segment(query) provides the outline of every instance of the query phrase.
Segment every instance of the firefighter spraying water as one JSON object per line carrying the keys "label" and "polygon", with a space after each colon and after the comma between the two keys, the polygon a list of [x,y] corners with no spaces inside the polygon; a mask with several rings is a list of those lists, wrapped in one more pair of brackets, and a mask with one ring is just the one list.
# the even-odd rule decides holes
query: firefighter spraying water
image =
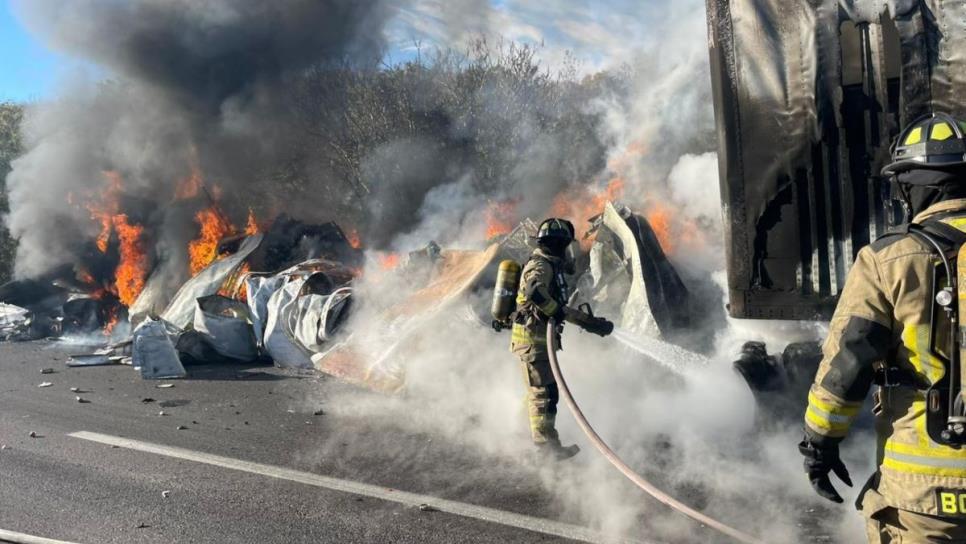
{"label": "firefighter spraying water", "polygon": [[594,315],[587,304],[575,309],[568,305],[573,294],[568,285],[566,277],[575,273],[575,231],[571,222],[564,219],[550,218],[541,223],[536,237],[537,247],[521,270],[519,265],[511,260],[501,263],[498,280],[494,292],[493,311],[494,325],[498,330],[507,327],[512,328],[511,351],[520,359],[528,390],[527,399],[532,440],[539,451],[562,460],[578,454],[579,449],[577,445],[563,446],[558,435],[555,424],[559,394],[558,387],[550,368],[549,349],[544,332],[550,319],[554,319],[561,323],[557,329],[557,335],[562,334],[562,321],[571,322],[585,330],[604,337],[613,332],[614,323]]}

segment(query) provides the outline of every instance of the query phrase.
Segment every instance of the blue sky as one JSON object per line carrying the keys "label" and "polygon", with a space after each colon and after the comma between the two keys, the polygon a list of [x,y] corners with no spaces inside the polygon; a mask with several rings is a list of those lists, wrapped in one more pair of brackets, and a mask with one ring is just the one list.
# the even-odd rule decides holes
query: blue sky
{"label": "blue sky", "polygon": [[[563,60],[565,51],[574,53],[586,70],[592,71],[628,60],[635,50],[648,47],[649,41],[658,38],[666,29],[646,22],[673,17],[675,9],[663,2],[632,0],[406,0],[397,4],[398,11],[386,30],[389,47],[388,61],[406,61],[415,55],[414,42],[429,50],[438,45],[460,47],[473,37],[481,35],[498,36],[514,42],[536,44],[541,47],[540,57],[551,65]],[[11,0],[0,0],[0,99],[21,101],[42,98],[52,94],[58,81],[73,70],[92,66],[52,51],[26,30],[17,17]],[[697,2],[681,2],[687,6]]]}
{"label": "blue sky", "polygon": [[47,49],[24,29],[14,14],[9,1],[3,0],[0,6],[0,57],[2,64],[0,71],[0,101],[9,100],[24,101],[42,97],[48,94],[67,64],[66,60]]}

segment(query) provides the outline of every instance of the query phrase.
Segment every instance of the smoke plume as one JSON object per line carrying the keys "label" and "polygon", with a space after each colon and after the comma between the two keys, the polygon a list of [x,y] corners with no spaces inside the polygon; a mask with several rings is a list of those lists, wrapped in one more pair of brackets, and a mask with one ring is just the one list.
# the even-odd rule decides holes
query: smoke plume
{"label": "smoke plume", "polygon": [[[180,182],[200,170],[211,187],[220,186],[222,206],[236,216],[252,206],[270,216],[282,210],[310,221],[345,220],[359,227],[368,246],[405,252],[435,240],[445,247],[481,247],[490,204],[507,204],[506,222],[543,218],[566,191],[623,182],[620,199],[637,210],[659,212],[675,226],[671,258],[695,294],[720,302],[714,326],[693,333],[713,340],[709,366],[674,376],[650,358],[569,328],[564,337],[563,368],[592,423],[629,462],[690,503],[772,542],[803,542],[802,511],[820,507],[803,475],[794,445],[800,438],[798,428],[763,434],[754,429],[754,400],[729,365],[742,341],[767,338],[772,352],[796,336],[818,337],[816,330],[757,328],[725,320],[714,133],[703,2],[534,2],[325,0],[95,1],[25,0],[16,4],[24,21],[53,46],[95,64],[108,76],[98,83],[75,81],[55,99],[30,106],[24,131],[27,154],[15,161],[8,182],[11,212],[6,222],[20,242],[16,273],[32,277],[86,258],[98,232],[83,202],[102,194],[106,170],[124,177],[124,210],[150,229],[156,260],[176,268],[185,241],[191,238],[193,210],[171,205]],[[404,430],[424,432],[479,453],[513,477],[535,480],[551,493],[555,514],[614,533],[690,542],[698,529],[642,496],[597,458],[561,405],[559,425],[564,440],[578,442],[585,452],[564,469],[517,464],[527,447],[525,388],[507,340],[473,321],[441,316],[407,333],[422,341],[405,343],[392,357],[407,373],[407,396],[387,399],[349,391],[323,400],[338,413],[390,420]],[[379,68],[389,41],[425,43],[426,63],[413,68]],[[329,436],[306,455],[351,460],[355,453],[350,428]],[[842,541],[854,540],[859,519],[830,512],[822,531]],[[846,459],[853,473],[868,473],[870,448],[850,438]],[[363,317],[348,324],[355,335],[371,337],[374,358],[392,331],[368,329]],[[398,300],[407,285],[358,285],[359,294]],[[420,465],[410,449],[396,461],[402,470]],[[459,485],[461,471],[442,475]],[[385,452],[403,451],[386,438]],[[486,308],[482,295],[468,304]]]}
{"label": "smoke plume", "polygon": [[388,3],[377,0],[289,0],[274,2],[221,0],[206,2],[156,0],[55,2],[34,0],[15,4],[21,19],[53,48],[92,64],[103,82],[74,81],[54,99],[30,106],[24,130],[26,154],[17,160],[8,179],[11,207],[7,223],[19,243],[16,273],[32,277],[82,259],[97,231],[83,202],[97,199],[105,184],[104,171],[118,172],[124,179],[124,211],[149,227],[159,250],[175,256],[187,240],[184,225],[192,216],[169,209],[179,182],[200,170],[210,189],[216,186],[224,193],[224,207],[237,214],[262,200],[280,169],[296,160],[301,149],[287,82],[311,66],[337,62],[366,68],[381,59],[385,45],[383,28],[391,12]]}

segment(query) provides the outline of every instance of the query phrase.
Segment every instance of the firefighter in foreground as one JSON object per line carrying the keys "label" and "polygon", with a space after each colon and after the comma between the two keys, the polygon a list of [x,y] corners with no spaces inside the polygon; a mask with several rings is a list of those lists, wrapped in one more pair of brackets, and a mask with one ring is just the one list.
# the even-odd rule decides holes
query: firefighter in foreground
{"label": "firefighter in foreground", "polygon": [[823,349],[824,357],[810,391],[805,420],[806,436],[799,446],[811,484],[822,498],[843,502],[830,480],[830,472],[851,487],[850,476],[839,456],[839,443],[845,438],[871,387],[876,384],[873,410],[877,435],[877,469],[860,494],[857,505],[866,518],[869,542],[966,542],[966,417],[964,410],[963,334],[966,322],[966,251],[958,253],[966,238],[966,124],[939,112],[916,120],[900,134],[884,174],[890,176],[913,218],[911,222],[860,250],[846,281]]}
{"label": "firefighter in foreground", "polygon": [[[513,316],[511,351],[520,358],[528,387],[528,408],[532,438],[539,451],[560,459],[572,457],[579,451],[578,445],[562,446],[555,425],[559,393],[549,363],[546,332],[549,319],[553,318],[559,323],[569,321],[592,333],[605,336],[613,332],[613,324],[606,319],[594,317],[590,312],[572,308],[567,305],[571,294],[564,277],[573,273],[575,268],[573,245],[575,238],[574,227],[568,220],[552,218],[541,223],[536,239],[538,246],[522,269],[516,300],[516,311]],[[558,336],[562,330],[562,324],[558,329]]]}

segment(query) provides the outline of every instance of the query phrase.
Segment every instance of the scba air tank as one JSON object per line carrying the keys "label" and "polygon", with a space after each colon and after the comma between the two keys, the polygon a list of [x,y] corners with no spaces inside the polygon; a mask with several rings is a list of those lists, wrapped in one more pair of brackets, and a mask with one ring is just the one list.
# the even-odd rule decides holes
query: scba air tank
{"label": "scba air tank", "polygon": [[494,319],[499,322],[506,322],[512,313],[516,308],[516,298],[520,280],[521,270],[521,266],[516,262],[512,260],[505,260],[500,263],[495,285],[491,309],[491,313]]}

